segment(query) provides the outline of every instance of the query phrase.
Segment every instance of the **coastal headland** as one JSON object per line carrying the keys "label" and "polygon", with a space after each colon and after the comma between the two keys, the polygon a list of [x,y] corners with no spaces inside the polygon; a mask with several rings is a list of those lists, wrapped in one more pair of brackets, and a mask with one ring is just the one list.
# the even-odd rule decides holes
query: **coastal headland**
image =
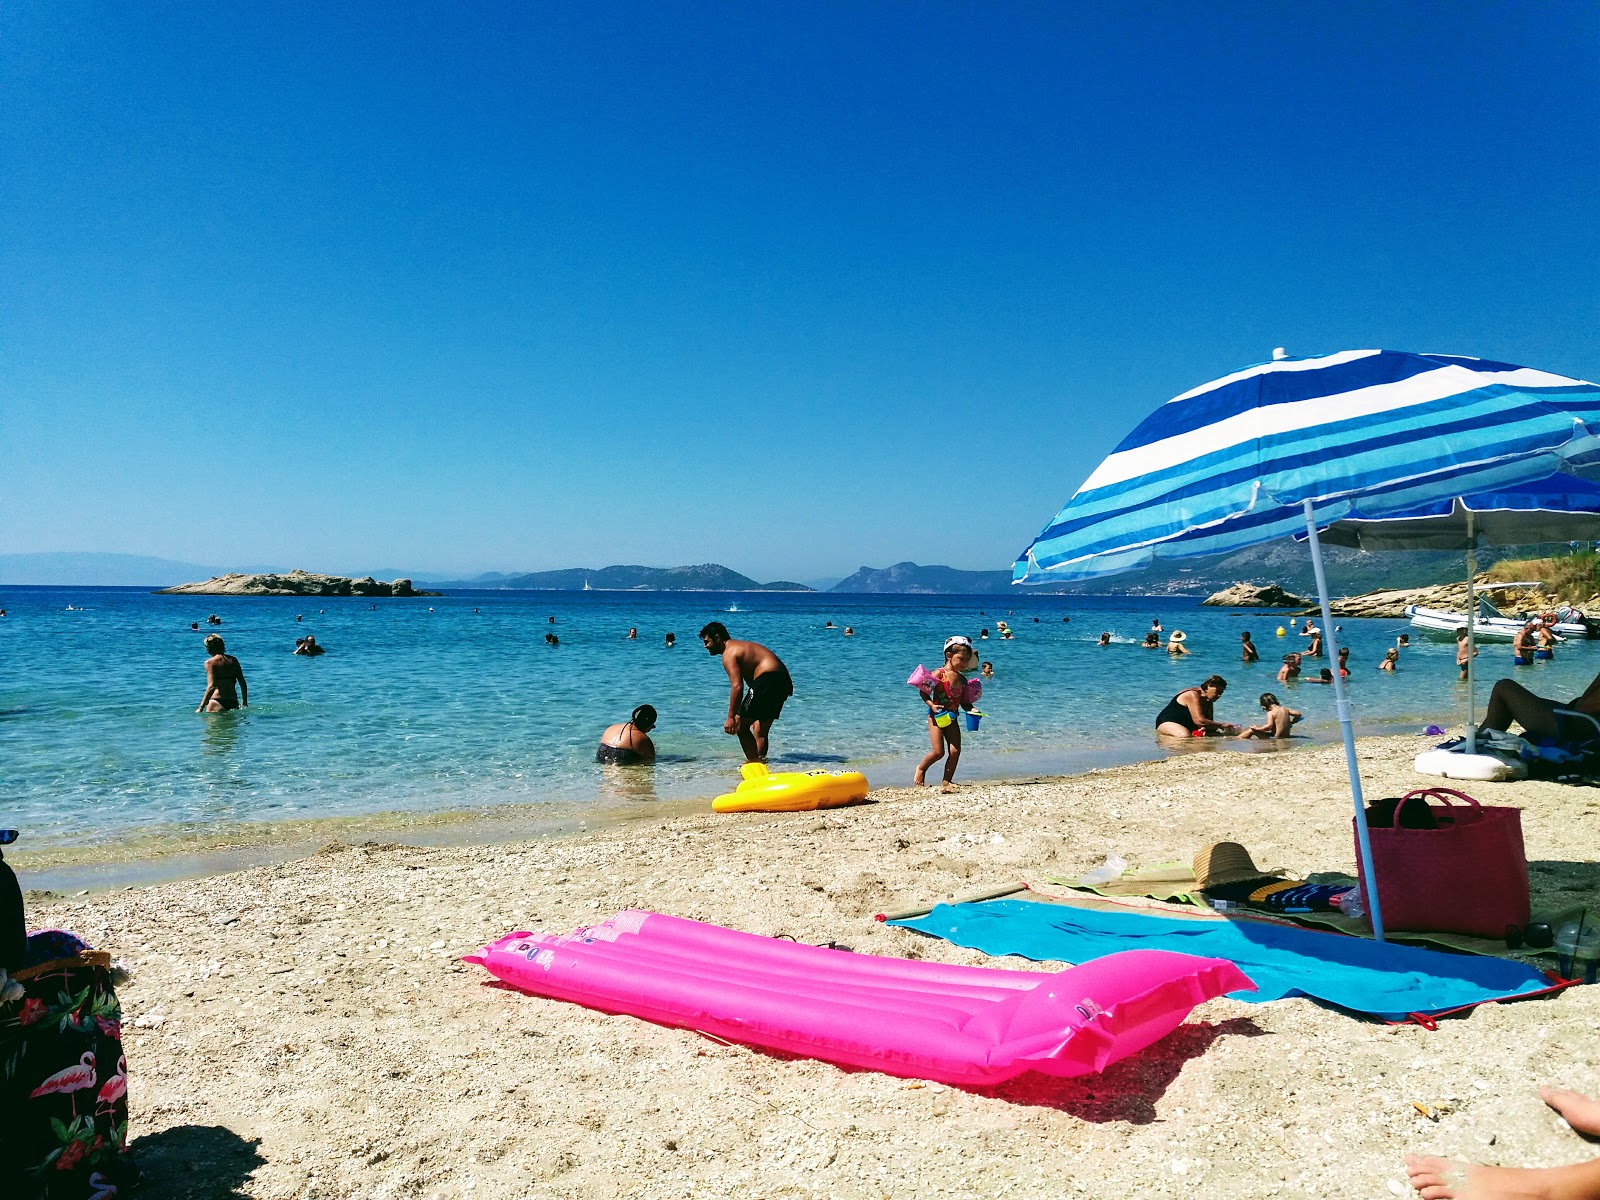
{"label": "coastal headland", "polygon": [[253,596],[314,596],[413,597],[440,596],[441,592],[414,590],[411,579],[402,578],[383,583],[370,577],[358,579],[296,570],[282,574],[254,574],[236,573],[220,575],[207,580],[159,589],[157,594]]}
{"label": "coastal headland", "polygon": [[[1176,1033],[1102,1075],[967,1090],[786,1057],[503,989],[457,957],[513,929],[571,930],[632,906],[877,954],[1026,970],[1059,966],[995,959],[874,922],[873,913],[1019,880],[1076,876],[1114,851],[1138,866],[1181,860],[1220,838],[1244,842],[1260,865],[1300,874],[1354,869],[1342,749],[1330,746],[1257,754],[1202,752],[1071,777],[972,784],[950,797],[928,789],[879,788],[865,805],[831,812],[731,817],[702,813],[506,845],[427,849],[393,844],[338,845],[282,866],[63,900],[30,896],[30,923],[69,927],[128,963],[134,976],[121,990],[134,1127],[151,1195],[190,1195],[201,1159],[211,1194],[250,1197],[686,1196],[1227,1197],[1391,1195],[1408,1149],[1508,1164],[1556,1164],[1592,1153],[1538,1101],[1537,1083],[1600,1090],[1593,1043],[1600,987],[1476,1010],[1428,1029],[1365,1022],[1297,998],[1255,1006],[1224,998],[1202,1005]],[[1595,902],[1600,876],[1593,859],[1594,791],[1545,783],[1474,785],[1480,800],[1521,806],[1536,906]],[[1422,738],[1363,739],[1357,747],[1369,795],[1396,795],[1425,782],[1410,769]]]}

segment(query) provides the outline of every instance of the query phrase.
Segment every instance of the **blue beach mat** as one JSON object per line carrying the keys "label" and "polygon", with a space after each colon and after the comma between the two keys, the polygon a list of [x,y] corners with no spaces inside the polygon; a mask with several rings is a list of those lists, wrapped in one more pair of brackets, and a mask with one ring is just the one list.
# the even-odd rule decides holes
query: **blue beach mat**
{"label": "blue beach mat", "polygon": [[1017,954],[1031,959],[1080,963],[1129,949],[1159,949],[1230,960],[1256,983],[1259,991],[1230,993],[1231,998],[1258,1003],[1299,994],[1353,1012],[1393,1021],[1432,1016],[1489,1001],[1529,995],[1552,988],[1551,981],[1532,966],[1494,957],[1456,954],[1258,921],[1177,918],[1141,913],[1121,913],[1030,901],[999,900],[982,903],[938,906],[926,916],[889,922],[994,955]]}

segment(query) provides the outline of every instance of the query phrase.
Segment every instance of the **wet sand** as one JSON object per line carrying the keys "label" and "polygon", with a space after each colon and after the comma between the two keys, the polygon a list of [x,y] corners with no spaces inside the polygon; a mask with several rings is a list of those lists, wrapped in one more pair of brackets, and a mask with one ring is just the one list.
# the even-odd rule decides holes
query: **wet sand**
{"label": "wet sand", "polygon": [[[1538,1102],[1540,1082],[1600,1093],[1600,987],[1480,1010],[1429,1031],[1359,1021],[1296,999],[1255,1006],[1224,999],[1204,1004],[1176,1034],[1100,1076],[1065,1082],[1031,1079],[982,1093],[789,1059],[502,989],[456,957],[516,927],[565,931],[633,906],[814,942],[838,940],[865,952],[970,964],[996,960],[871,921],[872,913],[1034,876],[1078,874],[1114,850],[1137,865],[1186,858],[1207,841],[1242,840],[1260,865],[1301,873],[1354,869],[1347,787],[1340,748],[1309,746],[1278,754],[1201,753],[1059,779],[980,783],[947,797],[931,789],[878,789],[869,805],[823,813],[725,817],[704,812],[486,847],[332,846],[294,862],[65,900],[32,898],[31,923],[70,927],[130,963],[135,977],[122,988],[135,1142],[151,1173],[150,1194],[164,1197],[1019,1196],[1388,1197],[1404,1180],[1400,1157],[1409,1148],[1513,1165],[1555,1164],[1594,1153]],[[1473,786],[1481,800],[1522,805],[1537,906],[1600,901],[1600,790],[1537,783]],[[1422,785],[1409,766],[1423,738],[1363,739],[1359,752],[1370,796]]]}

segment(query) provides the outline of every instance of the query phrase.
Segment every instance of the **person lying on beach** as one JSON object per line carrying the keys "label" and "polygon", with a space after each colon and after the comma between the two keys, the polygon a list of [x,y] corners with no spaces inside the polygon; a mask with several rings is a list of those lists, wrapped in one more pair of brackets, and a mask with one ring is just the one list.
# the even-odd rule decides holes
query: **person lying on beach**
{"label": "person lying on beach", "polygon": [[[1426,1200],[1600,1200],[1600,1159],[1550,1168],[1512,1168],[1492,1167],[1431,1156],[1407,1154],[1404,1161],[1410,1184]],[[1540,1098],[1563,1119],[1573,1131],[1587,1138],[1600,1137],[1600,1102],[1574,1091],[1545,1087],[1540,1089]]]}
{"label": "person lying on beach", "polygon": [[971,641],[966,636],[956,635],[947,639],[944,645],[944,664],[918,689],[928,710],[926,716],[930,750],[920,762],[914,773],[914,786],[924,786],[926,771],[943,757],[945,761],[941,793],[953,793],[958,790],[953,780],[961,754],[961,728],[957,715],[962,708],[971,710],[973,704],[966,699],[967,681],[964,671],[970,669],[975,656]]}
{"label": "person lying on beach", "polygon": [[1582,694],[1565,704],[1538,696],[1522,685],[1508,678],[1502,678],[1493,686],[1480,730],[1507,730],[1513,721],[1519,724],[1527,735],[1535,739],[1549,739],[1565,745],[1580,745],[1600,739],[1600,675],[1597,675]]}
{"label": "person lying on beach", "polygon": [[1383,659],[1380,663],[1378,669],[1382,671],[1393,672],[1396,670],[1399,657],[1399,652],[1398,648],[1391,647],[1386,651]]}
{"label": "person lying on beach", "polygon": [[1259,653],[1252,640],[1252,634],[1248,631],[1242,631],[1240,635],[1241,645],[1241,661],[1245,663],[1253,663],[1259,660]]}
{"label": "person lying on beach", "polygon": [[1186,738],[1197,736],[1213,736],[1238,733],[1238,725],[1216,721],[1213,716],[1213,704],[1226,691],[1227,681],[1218,675],[1211,675],[1202,684],[1181,691],[1171,699],[1156,717],[1156,731],[1159,736]]}
{"label": "person lying on beach", "polygon": [[721,622],[710,622],[700,630],[700,638],[708,653],[720,657],[730,682],[728,714],[723,726],[724,732],[738,737],[748,762],[764,761],[768,755],[770,727],[779,717],[786,701],[793,693],[792,680],[784,664],[770,649],[756,642],[731,638],[729,632]]}
{"label": "person lying on beach", "polygon": [[309,634],[298,640],[293,654],[303,656],[319,656],[326,652],[325,648],[318,644],[314,636]]}
{"label": "person lying on beach", "polygon": [[1302,668],[1301,655],[1296,651],[1283,655],[1283,664],[1280,668],[1276,677],[1278,682],[1291,682],[1300,676]]}
{"label": "person lying on beach", "polygon": [[624,765],[637,765],[653,761],[656,753],[653,743],[648,734],[657,724],[657,712],[650,704],[642,704],[634,709],[627,722],[611,725],[603,731],[595,756],[596,761],[603,764]]}
{"label": "person lying on beach", "polygon": [[1266,715],[1261,724],[1248,727],[1238,735],[1242,739],[1257,738],[1281,739],[1291,737],[1291,727],[1303,718],[1303,713],[1283,705],[1274,694],[1267,692],[1260,695],[1259,702]]}
{"label": "person lying on beach", "polygon": [[242,706],[248,707],[248,687],[238,659],[226,653],[224,639],[219,635],[211,634],[204,639],[204,647],[210,656],[205,663],[207,686],[196,712],[220,712],[236,709]]}

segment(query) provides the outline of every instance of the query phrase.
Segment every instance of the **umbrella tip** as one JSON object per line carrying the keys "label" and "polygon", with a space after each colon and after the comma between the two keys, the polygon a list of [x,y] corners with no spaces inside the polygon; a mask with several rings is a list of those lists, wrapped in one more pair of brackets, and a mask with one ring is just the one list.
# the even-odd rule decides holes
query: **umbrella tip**
{"label": "umbrella tip", "polygon": [[1275,347],[1272,352],[1272,361],[1281,361],[1290,357],[1284,347]]}

